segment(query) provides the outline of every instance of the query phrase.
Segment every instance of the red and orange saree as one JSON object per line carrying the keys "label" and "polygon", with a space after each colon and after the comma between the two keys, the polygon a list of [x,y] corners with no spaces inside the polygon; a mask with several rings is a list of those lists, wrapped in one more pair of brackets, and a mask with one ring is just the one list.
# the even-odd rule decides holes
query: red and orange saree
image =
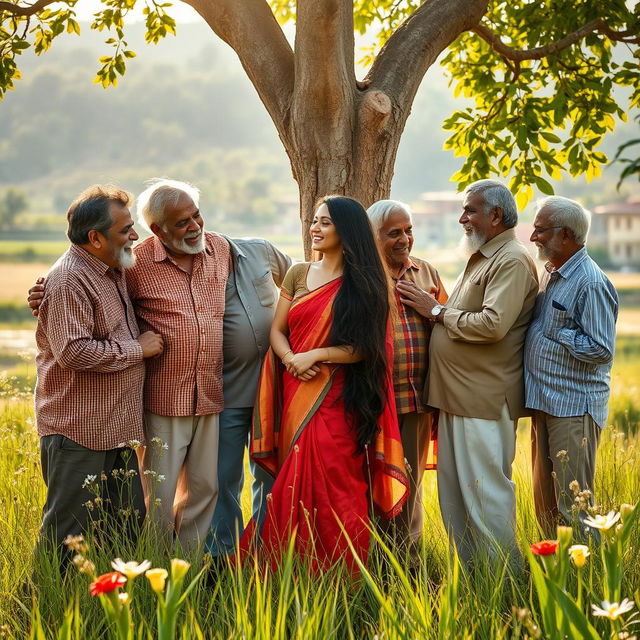
{"label": "red and orange saree", "polygon": [[[353,572],[357,566],[346,542],[347,535],[360,558],[366,562],[370,536],[369,525],[370,502],[383,517],[391,518],[399,513],[408,495],[408,484],[395,409],[392,379],[392,344],[390,334],[388,341],[389,364],[386,385],[387,402],[379,423],[380,429],[373,444],[366,453],[358,453],[353,418],[345,409],[342,395],[347,365],[320,363],[320,371],[311,381],[303,382],[288,374],[271,350],[267,355],[262,370],[254,413],[251,458],[276,477],[260,537],[261,548],[275,565],[293,537],[296,553],[308,558],[315,569],[324,569],[342,558]],[[332,320],[332,305],[342,282],[340,277],[294,300],[288,316],[290,346],[296,353],[327,346]],[[252,534],[247,530],[244,542]]]}

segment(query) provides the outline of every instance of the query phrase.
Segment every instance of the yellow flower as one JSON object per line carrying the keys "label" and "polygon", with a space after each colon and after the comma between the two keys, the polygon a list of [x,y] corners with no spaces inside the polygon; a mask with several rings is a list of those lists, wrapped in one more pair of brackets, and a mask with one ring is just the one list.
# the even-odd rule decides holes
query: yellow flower
{"label": "yellow flower", "polygon": [[601,530],[608,531],[620,518],[620,514],[613,511],[610,511],[606,516],[602,515],[597,515],[585,519],[584,524],[585,526]]}
{"label": "yellow flower", "polygon": [[174,581],[181,580],[185,576],[191,565],[187,562],[180,559],[175,558],[171,560],[171,576]]}
{"label": "yellow flower", "polygon": [[113,569],[124,575],[129,579],[133,579],[148,570],[151,566],[150,561],[146,560],[141,563],[135,561],[123,562],[120,558],[116,558],[111,564]]}
{"label": "yellow flower", "polygon": [[577,544],[569,547],[568,551],[572,560],[574,564],[577,568],[582,568],[586,563],[587,558],[590,554],[589,548],[585,545]]}
{"label": "yellow flower", "polygon": [[615,620],[623,614],[631,610],[635,606],[633,602],[625,598],[621,603],[604,601],[602,603],[602,607],[598,607],[597,605],[592,605],[592,612],[594,616],[606,617],[611,620]]}
{"label": "yellow flower", "polygon": [[153,568],[155,569],[150,569],[145,572],[145,575],[149,581],[152,589],[157,593],[161,593],[164,591],[166,580],[168,576],[168,572],[164,569],[160,568]]}

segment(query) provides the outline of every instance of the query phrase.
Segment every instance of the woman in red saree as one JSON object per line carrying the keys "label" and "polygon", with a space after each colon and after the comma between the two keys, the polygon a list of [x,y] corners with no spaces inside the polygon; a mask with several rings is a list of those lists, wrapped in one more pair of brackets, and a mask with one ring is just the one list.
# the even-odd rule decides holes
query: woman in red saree
{"label": "woman in red saree", "polygon": [[[358,568],[347,542],[347,536],[361,560],[366,563],[370,536],[370,506],[387,519],[398,514],[409,492],[395,408],[392,379],[392,340],[388,327],[389,308],[387,280],[366,213],[360,204],[348,198],[334,196],[323,199],[317,209],[311,228],[312,248],[323,253],[320,262],[295,264],[286,276],[271,333],[271,346],[263,367],[254,414],[251,455],[254,460],[276,477],[260,537],[260,547],[275,567],[292,540],[296,553],[308,559],[315,570],[323,569],[342,559],[353,572]],[[250,527],[242,540],[245,546],[252,535]]]}

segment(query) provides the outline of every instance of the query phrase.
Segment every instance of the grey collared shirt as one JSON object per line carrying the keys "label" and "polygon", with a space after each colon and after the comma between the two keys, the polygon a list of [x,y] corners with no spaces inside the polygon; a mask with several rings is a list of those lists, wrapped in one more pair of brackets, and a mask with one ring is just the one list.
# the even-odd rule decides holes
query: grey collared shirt
{"label": "grey collared shirt", "polygon": [[266,240],[257,238],[243,239],[225,237],[230,245],[233,267],[230,271],[226,287],[223,329],[223,387],[225,408],[251,407],[254,403],[261,364],[264,356],[270,345],[269,334],[278,297],[278,290],[291,263],[291,259]]}
{"label": "grey collared shirt", "polygon": [[525,374],[526,408],[541,410],[557,418],[589,414],[601,428],[605,426],[608,413],[608,402],[610,387],[610,375],[615,345],[615,325],[618,313],[618,296],[612,284],[583,248],[576,253],[559,269],[548,273],[543,281],[525,343]]}

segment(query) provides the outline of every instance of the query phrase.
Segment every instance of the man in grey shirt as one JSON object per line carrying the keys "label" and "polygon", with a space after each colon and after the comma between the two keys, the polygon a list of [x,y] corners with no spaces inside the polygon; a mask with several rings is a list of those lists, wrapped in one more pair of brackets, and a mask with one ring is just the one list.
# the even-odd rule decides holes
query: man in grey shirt
{"label": "man in grey shirt", "polygon": [[[226,289],[223,331],[223,350],[224,356],[223,375],[224,409],[220,416],[220,429],[218,453],[218,475],[219,495],[205,548],[216,557],[234,552],[237,538],[243,531],[241,498],[244,476],[244,450],[248,443],[253,408],[262,360],[269,347],[269,334],[278,296],[278,290],[292,260],[264,239],[234,239],[226,237],[230,245],[233,267],[229,274]],[[252,512],[257,523],[261,523],[264,516],[266,495],[271,488],[274,479],[252,462],[251,469],[254,476]]]}
{"label": "man in grey shirt", "polygon": [[[547,261],[532,321],[526,337],[524,362],[526,407],[533,410],[532,426],[533,483],[536,514],[540,525],[549,535],[554,531],[559,517],[570,524],[574,517],[574,496],[578,491],[593,490],[596,453],[601,431],[606,424],[610,386],[610,377],[615,341],[615,324],[618,312],[618,296],[612,284],[586,252],[585,244],[589,226],[589,216],[579,204],[565,198],[554,196],[544,200],[536,216],[531,240],[538,247],[538,256]],[[591,495],[582,493],[584,507]],[[585,516],[583,509],[576,515]]]}

